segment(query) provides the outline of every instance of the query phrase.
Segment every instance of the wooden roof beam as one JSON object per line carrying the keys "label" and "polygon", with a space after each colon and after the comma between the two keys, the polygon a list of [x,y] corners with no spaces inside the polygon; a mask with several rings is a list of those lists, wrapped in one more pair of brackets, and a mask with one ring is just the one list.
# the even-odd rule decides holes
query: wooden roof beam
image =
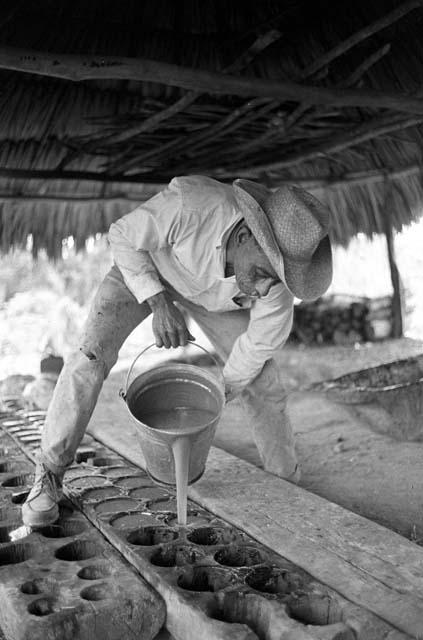
{"label": "wooden roof beam", "polygon": [[[122,130],[102,137],[101,144],[110,145],[130,140],[134,137],[146,132],[152,132],[164,121],[170,118],[185,109],[194,102],[203,93],[196,91],[190,91],[175,102],[162,110],[145,119],[140,123],[128,125]],[[234,62],[222,71],[229,73],[240,70],[246,66],[260,53],[271,44],[281,37],[282,33],[274,28],[258,37],[247,50],[242,53]],[[74,150],[67,155],[59,164],[57,168],[63,169],[78,156],[85,153],[89,153],[98,148],[98,140],[83,145],[79,150]],[[126,153],[116,156],[106,169],[109,171],[114,171],[116,167],[127,161]]]}
{"label": "wooden roof beam", "polygon": [[[290,177],[274,180],[275,187],[287,184],[297,184],[307,189],[314,190],[327,187],[334,188],[340,188],[348,186],[372,184],[380,182],[406,179],[423,174],[423,164],[416,163],[400,167],[391,167],[355,172],[346,172],[338,176],[331,174],[302,177]],[[138,202],[142,201],[142,194],[132,194],[126,191],[108,195],[74,196],[68,194],[52,193],[42,195],[26,193],[21,190],[14,195],[12,188],[10,192],[4,191],[0,193],[0,202],[15,201],[35,201],[39,202],[60,201],[75,203],[97,203],[102,204],[117,201],[129,201]],[[79,172],[77,180],[82,181],[98,182],[104,184],[140,183],[140,176],[108,176],[98,173],[87,173]],[[45,181],[51,179],[52,171],[36,170],[8,169],[0,167],[0,178],[26,179]],[[75,172],[68,172],[55,172],[55,179],[63,181],[75,181]],[[169,179],[162,177],[161,181],[152,179],[145,185],[155,185],[158,189],[165,186]]]}
{"label": "wooden roof beam", "polygon": [[423,0],[409,0],[379,19],[356,32],[329,51],[317,59],[302,71],[299,79],[305,79],[310,77],[358,44],[382,30],[393,24],[413,10],[423,7]]}
{"label": "wooden roof beam", "polygon": [[56,54],[31,50],[23,50],[10,47],[0,47],[0,68],[45,76],[65,79],[76,82],[86,80],[112,79],[121,80],[148,81],[206,93],[275,98],[286,101],[305,102],[312,104],[323,104],[342,107],[363,107],[389,109],[416,114],[423,114],[423,100],[403,93],[355,89],[337,89],[303,85],[290,82],[269,81],[254,77],[238,76],[212,72],[155,61],[115,56]]}
{"label": "wooden roof beam", "polygon": [[[260,162],[256,165],[243,168],[238,166],[236,173],[245,177],[254,176],[258,173],[278,171],[282,169],[286,169],[308,161],[324,158],[329,154],[335,154],[372,139],[392,132],[409,128],[423,123],[423,116],[412,116],[405,118],[398,115],[389,114],[369,120],[342,133],[325,140],[318,145],[313,145],[285,155],[280,160],[269,162]],[[223,178],[225,176],[233,174],[235,168],[225,168],[223,169],[204,169],[205,173]]]}

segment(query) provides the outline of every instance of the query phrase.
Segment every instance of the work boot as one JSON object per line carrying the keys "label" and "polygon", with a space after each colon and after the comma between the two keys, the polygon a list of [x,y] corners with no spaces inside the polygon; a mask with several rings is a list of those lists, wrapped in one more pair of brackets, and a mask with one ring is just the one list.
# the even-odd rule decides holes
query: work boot
{"label": "work boot", "polygon": [[25,525],[32,528],[42,527],[53,523],[59,518],[59,509],[58,504],[62,496],[62,482],[64,473],[56,474],[51,471],[42,461],[37,462],[34,484],[25,502],[22,507],[22,518]]}

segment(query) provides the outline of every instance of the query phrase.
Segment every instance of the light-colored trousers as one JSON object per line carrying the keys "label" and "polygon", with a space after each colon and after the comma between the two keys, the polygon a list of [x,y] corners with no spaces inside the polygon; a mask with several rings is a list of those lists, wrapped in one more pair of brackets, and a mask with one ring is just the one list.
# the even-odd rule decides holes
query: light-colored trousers
{"label": "light-colored trousers", "polygon": [[[116,362],[120,348],[129,335],[152,311],[146,302],[140,304],[127,287],[118,268],[114,265],[105,277],[96,294],[85,325],[79,350],[73,353],[67,358],[58,381],[47,414],[42,436],[40,459],[54,472],[59,473],[72,463],[96,404],[103,382]],[[286,478],[293,475],[297,464],[292,430],[286,410],[286,394],[280,381],[278,370],[273,360],[268,360],[259,374],[241,395],[241,401],[252,428],[256,445],[266,470]],[[227,312],[211,312],[182,298],[178,293],[171,289],[172,298],[183,306],[199,325],[215,348],[218,355],[226,361],[235,340],[248,327],[249,311],[243,309]]]}

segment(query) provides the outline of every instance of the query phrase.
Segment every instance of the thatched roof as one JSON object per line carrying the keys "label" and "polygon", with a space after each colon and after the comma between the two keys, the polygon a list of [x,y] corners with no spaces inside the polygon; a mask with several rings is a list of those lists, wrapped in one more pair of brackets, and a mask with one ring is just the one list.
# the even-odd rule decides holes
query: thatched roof
{"label": "thatched roof", "polygon": [[422,203],[423,100],[418,97],[423,80],[423,1],[357,0],[353,3],[300,0],[106,0],[25,0],[3,0],[0,8],[0,248],[26,244],[28,235],[32,233],[34,252],[45,246],[51,256],[60,254],[63,239],[72,234],[80,247],[88,236],[106,231],[112,221],[152,194],[175,175],[197,173],[228,181],[243,176],[274,186],[286,182],[305,185],[328,203],[333,214],[333,239],[345,243],[360,230],[369,234],[403,226],[420,214]]}

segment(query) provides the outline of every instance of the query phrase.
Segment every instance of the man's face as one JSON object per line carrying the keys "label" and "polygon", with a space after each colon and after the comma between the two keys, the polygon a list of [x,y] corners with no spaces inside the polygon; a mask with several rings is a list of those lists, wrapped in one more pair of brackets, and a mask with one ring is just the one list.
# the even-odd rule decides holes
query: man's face
{"label": "man's face", "polygon": [[271,287],[279,281],[278,276],[261,248],[247,227],[245,232],[242,228],[236,239],[236,248],[234,256],[234,268],[236,280],[240,291],[252,297],[263,297],[267,295]]}

